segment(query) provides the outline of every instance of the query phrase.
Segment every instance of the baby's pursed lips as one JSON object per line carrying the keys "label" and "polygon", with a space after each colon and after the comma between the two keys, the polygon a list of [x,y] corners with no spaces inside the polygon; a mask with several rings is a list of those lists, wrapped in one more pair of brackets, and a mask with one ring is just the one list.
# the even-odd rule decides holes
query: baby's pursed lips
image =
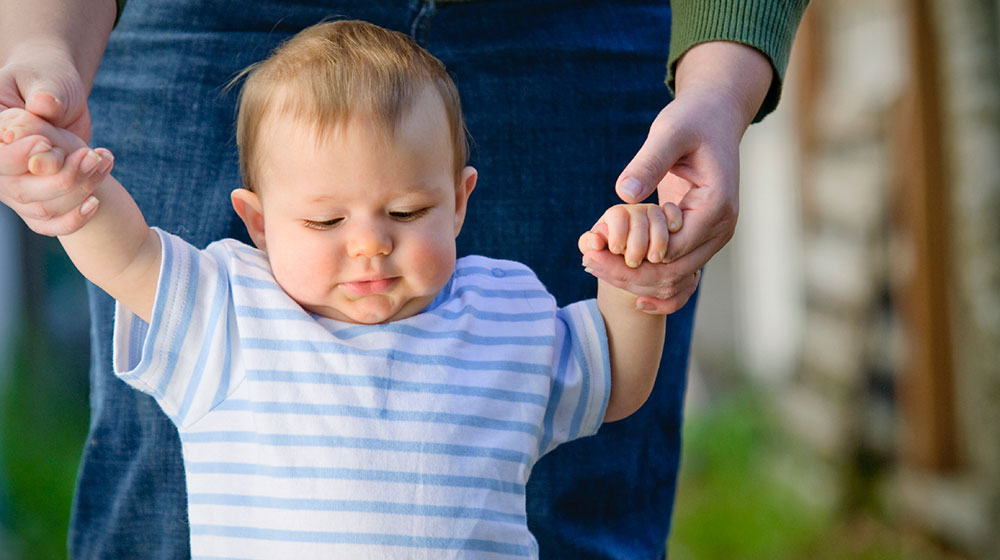
{"label": "baby's pursed lips", "polygon": [[381,276],[363,279],[346,282],[340,282],[340,286],[356,295],[367,295],[381,293],[386,291],[391,288],[398,278],[398,277],[385,278]]}

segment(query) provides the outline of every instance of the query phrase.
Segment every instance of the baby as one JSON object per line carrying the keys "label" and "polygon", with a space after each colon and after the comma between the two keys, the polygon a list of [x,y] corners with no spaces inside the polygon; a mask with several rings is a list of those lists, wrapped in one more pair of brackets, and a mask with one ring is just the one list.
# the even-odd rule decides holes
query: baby
{"label": "baby", "polygon": [[[605,422],[624,418],[642,406],[654,384],[664,333],[664,317],[636,311],[634,296],[601,281],[597,298],[560,308],[529,269],[517,263],[472,256],[456,259],[456,243],[478,172],[467,164],[467,143],[457,89],[441,63],[404,35],[357,21],[338,21],[307,28],[245,72],[236,131],[244,185],[230,199],[256,247],[225,239],[200,251],[174,235],[149,227],[128,192],[110,174],[112,155],[19,109],[0,112],[0,140],[26,154],[22,188],[53,183],[95,192],[80,208],[94,216],[80,230],[59,239],[83,275],[117,300],[114,359],[117,376],[154,397],[177,426],[182,440],[193,557],[298,558],[538,557],[525,517],[525,485],[535,461],[560,443],[592,434]],[[647,205],[613,206],[579,242],[582,251],[609,247],[635,267],[644,259],[662,261],[676,208]]]}

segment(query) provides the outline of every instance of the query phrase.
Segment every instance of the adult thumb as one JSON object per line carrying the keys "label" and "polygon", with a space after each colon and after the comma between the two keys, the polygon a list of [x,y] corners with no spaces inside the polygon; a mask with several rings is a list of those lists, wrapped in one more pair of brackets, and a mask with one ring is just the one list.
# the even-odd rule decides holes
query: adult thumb
{"label": "adult thumb", "polygon": [[[56,87],[42,85],[35,88],[27,97],[25,109],[46,120],[55,126],[65,128],[78,136],[86,142],[90,142],[90,118],[83,86],[77,83],[74,87],[72,83],[68,86]],[[79,80],[68,80],[72,82]]]}
{"label": "adult thumb", "polygon": [[637,203],[643,201],[654,192],[659,184],[687,150],[687,143],[683,136],[674,132],[675,127],[669,125],[671,113],[669,104],[658,116],[652,125],[647,138],[637,153],[620,175],[616,183],[616,192],[623,201],[630,203]]}
{"label": "adult thumb", "polygon": [[59,127],[65,127],[77,120],[85,108],[84,103],[83,86],[79,83],[79,79],[67,79],[56,82],[40,82],[35,84],[25,97],[25,109]]}

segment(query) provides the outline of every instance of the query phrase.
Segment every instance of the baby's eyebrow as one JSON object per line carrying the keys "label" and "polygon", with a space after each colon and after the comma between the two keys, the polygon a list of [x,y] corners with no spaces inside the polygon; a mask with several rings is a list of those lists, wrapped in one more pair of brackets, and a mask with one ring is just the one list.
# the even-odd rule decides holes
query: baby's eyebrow
{"label": "baby's eyebrow", "polygon": [[340,197],[335,196],[330,194],[318,194],[312,196],[307,199],[309,202],[318,203],[333,201],[337,201]]}
{"label": "baby's eyebrow", "polygon": [[429,197],[433,197],[437,193],[437,189],[433,184],[419,183],[413,183],[394,188],[389,195],[391,199],[400,200],[410,198],[418,198],[425,199]]}

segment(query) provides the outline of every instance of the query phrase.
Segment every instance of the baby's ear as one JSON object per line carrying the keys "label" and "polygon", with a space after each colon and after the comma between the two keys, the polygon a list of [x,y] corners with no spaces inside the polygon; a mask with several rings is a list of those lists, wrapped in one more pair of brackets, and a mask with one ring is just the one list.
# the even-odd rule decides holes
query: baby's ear
{"label": "baby's ear", "polygon": [[241,188],[234,190],[231,194],[231,200],[234,210],[244,223],[251,239],[259,249],[266,252],[266,237],[264,233],[264,216],[259,195],[247,189]]}
{"label": "baby's ear", "polygon": [[459,235],[465,218],[468,200],[475,187],[478,177],[478,173],[476,169],[470,166],[466,166],[462,171],[459,183],[456,187],[455,222],[455,237]]}

